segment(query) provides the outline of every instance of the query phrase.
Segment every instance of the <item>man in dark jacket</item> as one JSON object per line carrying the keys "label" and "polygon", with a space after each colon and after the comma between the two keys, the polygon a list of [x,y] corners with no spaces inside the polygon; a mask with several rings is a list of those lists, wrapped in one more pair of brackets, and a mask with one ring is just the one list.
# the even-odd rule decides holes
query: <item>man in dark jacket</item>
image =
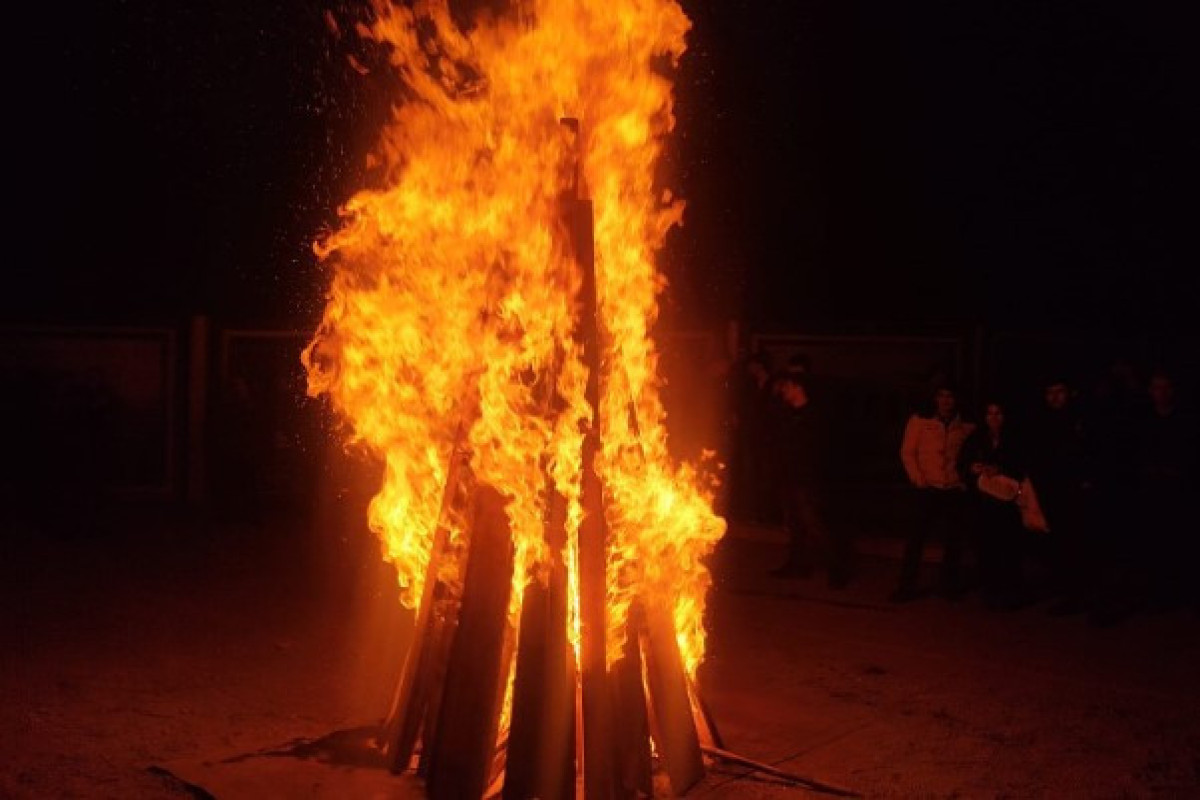
{"label": "man in dark jacket", "polygon": [[1034,426],[1034,435],[1031,441],[1029,469],[1031,479],[1038,492],[1050,530],[1050,559],[1058,600],[1049,609],[1050,614],[1058,615],[1083,612],[1094,600],[1097,563],[1096,541],[1088,541],[1092,512],[1093,461],[1088,433],[1083,416],[1077,411],[1067,380],[1052,377],[1043,383],[1044,407]]}
{"label": "man in dark jacket", "polygon": [[1145,572],[1151,581],[1149,598],[1153,605],[1171,605],[1180,601],[1197,601],[1196,571],[1200,558],[1200,549],[1197,545],[1195,499],[1200,448],[1200,430],[1195,417],[1178,404],[1174,379],[1168,374],[1159,370],[1152,376],[1148,386],[1151,407],[1138,422],[1135,466],[1140,492],[1142,515],[1138,529],[1141,538],[1136,547]]}
{"label": "man in dark jacket", "polygon": [[749,357],[742,365],[738,373],[734,401],[735,454],[731,503],[733,515],[748,522],[763,523],[775,518],[773,458],[770,446],[772,406],[773,401],[769,360],[765,354],[759,352]]}
{"label": "man in dark jacket", "polygon": [[806,375],[789,371],[777,378],[776,388],[783,405],[778,413],[774,440],[784,522],[789,538],[789,552],[787,562],[772,573],[781,577],[803,577],[812,573],[815,551],[824,549],[829,586],[842,589],[849,581],[851,550],[849,539],[843,534],[831,533],[825,523],[822,508],[823,431],[809,394]]}

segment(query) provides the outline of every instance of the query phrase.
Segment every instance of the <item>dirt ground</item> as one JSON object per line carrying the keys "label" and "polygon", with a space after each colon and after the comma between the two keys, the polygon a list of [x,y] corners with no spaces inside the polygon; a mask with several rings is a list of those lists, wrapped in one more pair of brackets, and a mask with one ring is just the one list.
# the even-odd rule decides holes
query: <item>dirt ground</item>
{"label": "dirt ground", "polygon": [[[709,652],[700,680],[730,750],[872,797],[1200,797],[1200,625],[1190,611],[1135,617],[1114,628],[1096,629],[1078,617],[1050,618],[1039,605],[1009,614],[985,611],[974,597],[956,605],[933,599],[897,607],[883,602],[897,565],[886,558],[863,558],[858,579],[846,591],[830,591],[819,580],[787,581],[767,577],[783,546],[756,532],[735,529],[714,557]],[[235,754],[375,722],[385,713],[406,633],[388,592],[388,575],[361,529],[278,516],[265,523],[204,523],[146,510],[119,515],[105,533],[67,539],[47,537],[23,525],[6,527],[0,559],[0,798],[174,798],[190,796],[184,788],[147,767],[206,754]],[[710,798],[780,798],[804,795],[800,791],[719,763],[692,796]]]}

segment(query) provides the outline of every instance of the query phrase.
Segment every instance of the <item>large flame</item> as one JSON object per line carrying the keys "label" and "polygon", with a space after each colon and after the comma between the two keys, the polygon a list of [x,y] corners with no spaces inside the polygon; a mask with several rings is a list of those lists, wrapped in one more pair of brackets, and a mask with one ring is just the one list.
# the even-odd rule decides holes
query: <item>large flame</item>
{"label": "large flame", "polygon": [[[445,2],[379,3],[361,34],[385,44],[406,91],[370,158],[380,180],[345,204],[342,227],[317,246],[334,270],[324,321],[304,356],[312,394],[327,393],[352,426],[356,438],[379,453],[386,464],[384,485],[370,506],[370,520],[399,576],[403,603],[419,602],[456,431],[463,431],[473,475],[506,495],[515,549],[515,588],[540,577],[551,556],[542,529],[548,476],[568,502],[568,547],[562,558],[574,572],[574,545],[580,520],[581,432],[592,420],[584,395],[587,373],[574,333],[579,323],[581,274],[567,243],[561,201],[578,169],[594,203],[597,294],[606,370],[599,420],[603,444],[597,467],[606,487],[609,532],[608,617],[610,661],[620,654],[632,599],[671,607],[685,664],[693,674],[704,654],[703,608],[710,576],[701,562],[725,530],[697,470],[670,461],[652,330],[664,281],[653,260],[668,230],[681,220],[682,204],[655,186],[656,166],[673,123],[671,83],[664,74],[682,56],[689,20],[672,0],[533,0],[504,15],[478,15],[464,33]],[[566,116],[581,121],[578,141],[559,121]],[[513,622],[522,592],[513,592]]]}

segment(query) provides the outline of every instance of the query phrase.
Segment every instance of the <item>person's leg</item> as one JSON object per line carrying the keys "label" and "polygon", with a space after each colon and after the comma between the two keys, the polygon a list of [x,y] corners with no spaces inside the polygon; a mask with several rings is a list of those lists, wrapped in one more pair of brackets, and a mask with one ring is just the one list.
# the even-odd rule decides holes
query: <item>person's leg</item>
{"label": "person's leg", "polygon": [[1068,537],[1061,514],[1052,524],[1047,537],[1045,549],[1049,571],[1049,582],[1050,594],[1056,599],[1050,608],[1055,609],[1061,605],[1066,605],[1069,592],[1070,580],[1069,557],[1067,543]]}
{"label": "person's leg", "polygon": [[844,588],[850,581],[853,569],[854,553],[852,540],[845,524],[839,524],[831,528],[827,523],[823,494],[814,488],[811,497],[813,512],[813,520],[811,529],[816,534],[826,551],[827,575],[829,586],[837,589]]}
{"label": "person's leg", "polygon": [[808,549],[809,529],[801,491],[795,487],[787,487],[780,491],[781,504],[781,514],[788,539],[788,550],[787,557],[783,565],[772,571],[773,575],[784,577],[803,577],[811,573]]}
{"label": "person's leg", "polygon": [[938,504],[937,518],[944,549],[939,581],[939,590],[942,595],[950,599],[957,599],[963,592],[961,569],[967,496],[964,491],[944,490],[936,492]]}
{"label": "person's leg", "polygon": [[756,444],[757,461],[756,484],[757,488],[756,507],[757,523],[769,525],[779,524],[782,520],[781,513],[783,508],[775,500],[780,494],[788,489],[784,484],[778,459],[771,442],[761,435]]}
{"label": "person's leg", "polygon": [[1028,593],[1024,572],[1024,560],[1029,545],[1028,534],[1022,524],[1019,511],[1013,503],[995,505],[988,536],[992,537],[992,554],[995,566],[991,573],[993,583],[984,586],[985,600],[992,607],[1003,610],[1014,610],[1027,603]]}
{"label": "person's leg", "polygon": [[1128,542],[1128,557],[1130,565],[1129,590],[1129,600],[1133,608],[1143,610],[1152,608],[1156,602],[1155,583],[1157,569],[1155,532],[1160,528],[1161,522],[1155,514],[1156,507],[1154,493],[1144,485],[1137,496],[1131,523],[1127,532]]}
{"label": "person's leg", "polygon": [[1086,499],[1084,510],[1084,530],[1090,538],[1085,566],[1085,588],[1084,597],[1092,624],[1105,627],[1118,623],[1124,613],[1122,588],[1125,559],[1121,546],[1124,531],[1121,525],[1122,515],[1119,503],[1110,494]]}
{"label": "person's leg", "polygon": [[896,602],[902,602],[913,599],[917,594],[917,584],[925,543],[932,520],[935,500],[932,496],[934,489],[917,490],[916,498],[917,512],[917,520],[908,533],[898,585],[890,599]]}
{"label": "person's leg", "polygon": [[758,433],[753,429],[749,428],[742,432],[742,438],[739,444],[740,484],[738,488],[739,512],[743,520],[753,523],[760,523],[772,515],[767,508],[777,501],[776,495],[768,494],[771,488],[767,477],[766,453],[758,441]]}
{"label": "person's leg", "polygon": [[1004,532],[1000,529],[1000,514],[1002,509],[998,508],[996,503],[986,498],[979,498],[972,514],[973,527],[975,535],[979,583],[985,603],[993,604],[1002,591],[1004,557],[1002,552],[1003,544],[1000,539]]}
{"label": "person's leg", "polygon": [[1008,504],[998,509],[996,526],[997,590],[1007,605],[1014,605],[1018,603],[1023,592],[1023,563],[1025,532],[1022,526],[1019,513],[1014,504]]}
{"label": "person's leg", "polygon": [[1191,511],[1183,482],[1179,481],[1171,486],[1165,497],[1163,532],[1163,550],[1167,564],[1163,572],[1168,597],[1173,604],[1192,604],[1196,593],[1196,584],[1197,552],[1194,522],[1187,521],[1195,516]]}
{"label": "person's leg", "polygon": [[1078,614],[1085,609],[1086,574],[1089,543],[1085,538],[1084,520],[1081,516],[1082,506],[1078,497],[1070,496],[1064,504],[1057,523],[1051,523],[1054,536],[1056,584],[1058,599],[1047,611],[1054,615]]}
{"label": "person's leg", "polygon": [[829,584],[837,589],[845,586],[848,580],[848,559],[843,542],[844,537],[831,533],[825,519],[823,497],[818,487],[810,485],[799,487],[797,494],[797,507],[805,537],[805,549],[810,558],[817,548],[821,548]]}
{"label": "person's leg", "polygon": [[731,460],[732,468],[729,477],[730,488],[728,502],[730,518],[740,521],[750,521],[752,505],[750,498],[753,491],[754,463],[744,430],[738,430],[732,437],[733,456]]}
{"label": "person's leg", "polygon": [[1194,615],[1200,616],[1200,577],[1196,574],[1200,566],[1200,539],[1195,532],[1200,525],[1200,520],[1197,516],[1193,493],[1197,487],[1196,481],[1189,485],[1181,480],[1171,513],[1174,515],[1173,528],[1178,554],[1175,567],[1182,591],[1181,600],[1189,606]]}

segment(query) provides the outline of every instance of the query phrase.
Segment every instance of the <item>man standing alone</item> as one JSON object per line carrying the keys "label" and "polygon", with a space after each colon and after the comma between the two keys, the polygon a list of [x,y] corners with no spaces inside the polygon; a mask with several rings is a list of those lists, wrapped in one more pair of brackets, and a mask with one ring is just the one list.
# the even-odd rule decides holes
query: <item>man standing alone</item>
{"label": "man standing alone", "polygon": [[772,573],[778,577],[805,577],[811,574],[815,553],[822,551],[828,571],[828,582],[831,588],[842,588],[850,581],[851,541],[842,533],[832,534],[825,524],[821,491],[824,432],[813,408],[807,376],[798,372],[787,372],[776,379],[776,390],[782,402],[777,421],[775,440],[783,516],[789,539],[788,561]]}

